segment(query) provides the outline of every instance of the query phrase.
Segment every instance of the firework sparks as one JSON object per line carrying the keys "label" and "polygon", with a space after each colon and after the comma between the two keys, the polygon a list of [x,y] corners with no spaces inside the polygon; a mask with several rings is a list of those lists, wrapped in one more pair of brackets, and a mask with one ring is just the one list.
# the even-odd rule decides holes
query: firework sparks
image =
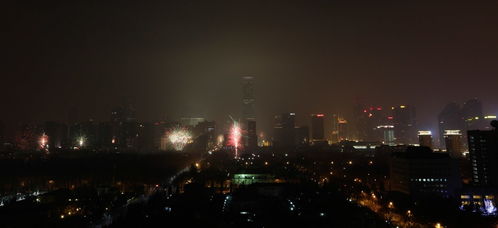
{"label": "firework sparks", "polygon": [[169,140],[172,144],[175,150],[179,151],[183,150],[186,145],[192,142],[192,136],[188,130],[180,128],[176,128],[178,129],[174,129],[169,133],[168,138]]}
{"label": "firework sparks", "polygon": [[241,145],[240,142],[242,134],[241,129],[238,122],[236,121],[234,121],[232,126],[230,130],[229,138],[230,146],[233,146],[235,149],[235,157],[238,157],[238,151]]}
{"label": "firework sparks", "polygon": [[78,138],[78,143],[79,147],[83,147],[85,143],[85,137],[82,136]]}
{"label": "firework sparks", "polygon": [[48,136],[45,134],[44,134],[40,137],[39,144],[41,149],[45,149],[47,146],[48,140]]}

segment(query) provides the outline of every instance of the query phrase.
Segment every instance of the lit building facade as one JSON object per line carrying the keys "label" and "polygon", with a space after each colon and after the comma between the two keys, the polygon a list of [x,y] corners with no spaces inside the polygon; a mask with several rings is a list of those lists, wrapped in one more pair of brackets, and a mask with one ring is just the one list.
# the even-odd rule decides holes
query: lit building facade
{"label": "lit building facade", "polygon": [[377,130],[381,135],[382,139],[382,143],[387,145],[391,145],[392,146],[396,144],[395,131],[395,127],[392,125],[380,125],[382,126],[377,126]]}
{"label": "lit building facade", "polygon": [[498,133],[495,128],[495,130],[483,131],[479,130],[469,131],[468,134],[469,151],[469,155],[472,165],[472,180],[474,186],[491,187],[495,189],[498,188]]}
{"label": "lit building facade", "polygon": [[377,126],[386,125],[391,123],[386,114],[385,110],[380,106],[374,107],[376,106],[362,106],[360,105],[356,107],[354,119],[356,128],[356,135],[358,140],[363,141],[382,141],[382,137],[376,132]]}
{"label": "lit building facade", "polygon": [[418,131],[418,135],[419,143],[420,146],[428,147],[432,149],[433,147],[432,132],[430,131]]}
{"label": "lit building facade", "polygon": [[275,180],[274,176],[270,175],[271,174],[255,173],[236,173],[232,178],[231,183],[234,185],[249,185],[259,183],[273,183]]}
{"label": "lit building facade", "polygon": [[463,149],[462,134],[460,130],[445,130],[444,135],[445,142],[446,148],[447,153],[453,158],[459,158],[463,157]]}

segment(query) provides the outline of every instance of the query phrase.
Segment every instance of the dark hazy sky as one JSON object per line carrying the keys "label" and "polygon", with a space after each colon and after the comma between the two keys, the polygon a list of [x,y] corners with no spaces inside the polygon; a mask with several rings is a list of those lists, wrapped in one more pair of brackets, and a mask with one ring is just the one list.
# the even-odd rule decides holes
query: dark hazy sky
{"label": "dark hazy sky", "polygon": [[92,117],[98,120],[108,120],[110,108],[126,99],[133,100],[141,120],[156,120],[166,114],[172,117],[185,116],[202,116],[222,122],[229,114],[237,116],[241,109],[240,75],[251,74],[256,76],[256,92],[258,122],[269,125],[273,114],[293,110],[302,116],[317,112],[332,113],[349,113],[357,97],[367,103],[386,105],[408,104],[416,106],[422,128],[435,127],[437,114],[448,101],[463,102],[473,96],[482,100],[487,113],[498,113],[498,1],[380,1],[328,0],[278,1],[261,0],[193,1],[20,1],[2,6],[2,65],[0,72],[2,79],[0,117],[6,122],[19,121],[66,120],[68,106],[78,106],[82,118]]}

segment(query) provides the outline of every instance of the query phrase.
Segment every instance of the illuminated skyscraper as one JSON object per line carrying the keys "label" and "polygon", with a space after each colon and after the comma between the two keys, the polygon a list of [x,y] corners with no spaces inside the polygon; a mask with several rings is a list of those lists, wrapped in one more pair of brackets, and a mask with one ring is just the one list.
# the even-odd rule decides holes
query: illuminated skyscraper
{"label": "illuminated skyscraper", "polygon": [[447,153],[453,158],[458,158],[462,157],[463,149],[462,134],[460,130],[445,130],[444,135],[445,142]]}
{"label": "illuminated skyscraper", "polygon": [[332,114],[332,132],[331,134],[333,143],[342,142],[340,141],[348,140],[350,136],[348,127],[349,129],[348,121],[345,119],[336,114]]}
{"label": "illuminated skyscraper", "polygon": [[377,126],[377,131],[380,131],[382,139],[382,143],[388,145],[395,145],[395,139],[394,126],[392,125],[379,125],[381,126]]}
{"label": "illuminated skyscraper", "polygon": [[469,155],[472,165],[472,169],[473,175],[472,179],[475,186],[490,187],[498,188],[498,149],[498,130],[497,132],[498,122],[494,121],[492,122],[495,128],[495,129],[487,131],[475,130],[468,132]]}
{"label": "illuminated skyscraper", "polygon": [[432,138],[432,132],[430,131],[418,131],[418,135],[419,143],[420,146],[428,147],[432,149],[433,145]]}
{"label": "illuminated skyscraper", "polygon": [[337,114],[333,114],[332,117],[332,124],[331,139],[332,143],[336,143],[340,142],[339,135],[339,128],[338,124],[339,118]]}
{"label": "illuminated skyscraper", "polygon": [[338,131],[338,137],[339,141],[341,141],[348,140],[350,136],[349,135],[349,127],[348,122],[347,120],[343,118],[339,118],[338,121],[337,127]]}
{"label": "illuminated skyscraper", "polygon": [[381,141],[384,139],[379,135],[377,130],[377,126],[385,125],[388,124],[388,120],[384,110],[382,107],[378,106],[377,107],[371,106],[370,107],[366,106],[358,105],[355,110],[355,123],[357,131],[357,136],[358,140],[365,141]]}

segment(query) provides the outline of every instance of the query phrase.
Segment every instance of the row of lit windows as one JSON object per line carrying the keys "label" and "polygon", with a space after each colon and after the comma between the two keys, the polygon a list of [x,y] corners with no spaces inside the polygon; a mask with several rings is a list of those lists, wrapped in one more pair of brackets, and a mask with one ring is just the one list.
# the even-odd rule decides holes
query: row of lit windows
{"label": "row of lit windows", "polygon": [[[461,199],[470,199],[472,197],[474,199],[482,199],[482,196],[480,195],[461,195]],[[491,200],[495,198],[494,197],[493,195],[485,195],[484,198],[487,199]]]}
{"label": "row of lit windows", "polygon": [[410,179],[411,181],[422,182],[436,182],[447,181],[447,179],[445,178],[435,178],[437,179],[431,178],[415,178],[413,179],[414,178]]}

